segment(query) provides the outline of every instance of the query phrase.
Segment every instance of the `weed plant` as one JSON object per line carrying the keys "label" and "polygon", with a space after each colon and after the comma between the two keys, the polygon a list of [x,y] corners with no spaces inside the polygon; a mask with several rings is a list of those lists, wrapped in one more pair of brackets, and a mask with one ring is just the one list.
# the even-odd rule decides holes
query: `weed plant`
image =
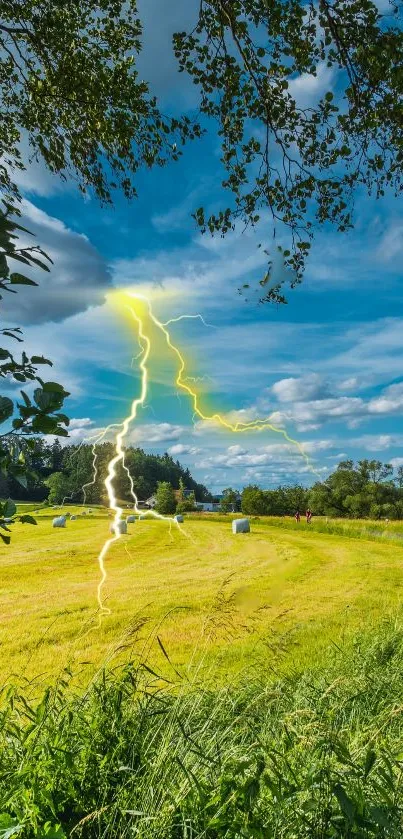
{"label": "weed plant", "polygon": [[399,624],[386,622],[371,633],[357,638],[347,649],[335,649],[326,669],[285,676],[275,675],[256,662],[235,682],[215,691],[199,682],[200,671],[182,678],[173,669],[171,678],[153,672],[144,651],[122,666],[101,670],[83,693],[75,689],[72,675],[66,669],[52,686],[41,693],[36,683],[3,687],[1,698],[0,733],[0,836],[43,839],[123,837],[142,839],[342,839],[375,837],[401,839],[403,832],[403,630]]}

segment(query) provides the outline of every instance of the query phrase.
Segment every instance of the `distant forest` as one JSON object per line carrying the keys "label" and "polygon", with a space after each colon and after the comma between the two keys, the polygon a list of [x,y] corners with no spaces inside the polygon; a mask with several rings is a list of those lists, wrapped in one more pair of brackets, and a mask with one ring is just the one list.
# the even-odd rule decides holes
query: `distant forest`
{"label": "distant forest", "polygon": [[[403,466],[393,469],[391,465],[375,460],[362,460],[357,463],[347,460],[339,463],[335,471],[322,482],[317,482],[310,488],[289,485],[266,490],[254,485],[245,486],[241,493],[231,488],[224,490],[221,505],[222,512],[240,509],[247,515],[293,515],[298,508],[302,513],[309,507],[315,515],[354,518],[384,518],[403,519]],[[108,503],[104,484],[108,465],[115,452],[114,445],[108,441],[96,447],[96,477],[94,481],[94,453],[91,444],[62,446],[58,440],[49,445],[43,438],[30,438],[25,455],[28,472],[27,487],[23,486],[14,479],[0,477],[0,497],[41,502],[47,500],[57,504],[65,498],[78,503],[84,501],[89,504]],[[162,455],[146,454],[142,449],[127,447],[125,455],[125,463],[133,481],[134,489],[139,500],[144,501],[156,492],[159,483],[166,482],[176,489],[182,486],[193,491],[197,502],[212,501],[212,496],[207,488],[194,480],[189,470],[166,453]],[[114,484],[116,495],[120,500],[130,502],[130,481],[124,469],[119,464]]]}
{"label": "distant forest", "polygon": [[[88,484],[85,491],[86,503],[93,504],[107,502],[104,482],[107,475],[108,464],[115,452],[114,445],[108,442],[102,443],[96,447],[96,480],[92,484],[94,473],[94,453],[91,445],[75,445],[61,446],[58,439],[50,445],[39,437],[30,439],[29,446],[24,455],[28,472],[27,487],[23,486],[12,477],[4,478],[0,476],[0,498],[10,497],[16,500],[45,501],[50,494],[53,501],[59,501],[66,497],[78,503],[83,502],[83,485]],[[178,490],[181,479],[187,489],[193,490],[198,501],[208,501],[212,498],[207,488],[194,480],[190,472],[166,453],[162,455],[146,454],[142,449],[127,447],[125,455],[125,462],[133,481],[134,489],[139,500],[145,500],[155,492],[159,482],[167,482]],[[114,485],[117,498],[130,501],[130,483],[127,472],[119,465]]]}
{"label": "distant forest", "polygon": [[242,511],[249,515],[272,515],[276,516],[291,515],[299,509],[301,513],[309,507],[315,515],[324,515],[334,517],[383,519],[403,519],[403,466],[399,466],[395,471],[391,465],[375,460],[362,460],[355,464],[351,459],[339,463],[335,471],[322,482],[317,482],[309,489],[299,486],[265,490],[253,485],[245,487],[242,493]]}

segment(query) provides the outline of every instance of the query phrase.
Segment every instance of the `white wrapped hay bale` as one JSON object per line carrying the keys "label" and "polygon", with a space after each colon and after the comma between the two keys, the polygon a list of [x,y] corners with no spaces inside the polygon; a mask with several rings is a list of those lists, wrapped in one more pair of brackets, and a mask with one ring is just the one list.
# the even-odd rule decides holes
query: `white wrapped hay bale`
{"label": "white wrapped hay bale", "polygon": [[60,516],[55,518],[54,517],[52,524],[53,527],[62,527],[64,528],[66,524],[66,517],[64,516]]}
{"label": "white wrapped hay bale", "polygon": [[118,535],[121,535],[127,534],[127,525],[126,521],[121,520],[117,524],[111,523],[110,528],[110,532],[115,535],[117,531]]}
{"label": "white wrapped hay bale", "polygon": [[139,520],[146,520],[147,516],[145,515],[140,515],[139,518]]}
{"label": "white wrapped hay bale", "polygon": [[250,524],[248,519],[244,518],[245,519],[236,519],[232,521],[232,530],[233,534],[242,533],[250,533]]}
{"label": "white wrapped hay bale", "polygon": [[77,520],[77,516],[75,515],[71,515],[70,517],[70,521],[74,521]]}
{"label": "white wrapped hay bale", "polygon": [[134,515],[130,515],[126,517],[126,523],[134,523],[136,520],[136,516]]}
{"label": "white wrapped hay bale", "polygon": [[182,523],[184,522],[184,518],[183,515],[179,514],[174,516],[174,521],[176,521],[178,523]]}

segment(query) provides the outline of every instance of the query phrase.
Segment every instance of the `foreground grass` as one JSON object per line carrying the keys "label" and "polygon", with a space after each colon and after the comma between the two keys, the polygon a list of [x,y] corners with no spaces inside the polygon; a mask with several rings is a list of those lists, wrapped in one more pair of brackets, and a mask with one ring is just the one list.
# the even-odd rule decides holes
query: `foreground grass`
{"label": "foreground grass", "polygon": [[379,837],[400,839],[403,832],[403,724],[403,634],[400,625],[383,624],[375,631],[359,636],[343,649],[334,651],[325,668],[272,681],[262,663],[244,673],[241,680],[213,692],[197,684],[198,674],[184,685],[171,670],[174,686],[152,676],[142,655],[116,671],[100,672],[85,693],[74,695],[68,673],[38,699],[29,697],[35,687],[3,691],[0,713],[0,833],[5,837],[61,839],[68,836],[89,839],[136,837],[140,839],[338,839]]}
{"label": "foreground grass", "polygon": [[[68,523],[66,529],[53,530],[50,523],[55,511],[45,510],[37,516],[38,527],[15,525],[10,548],[3,548],[0,561],[1,569],[0,683],[10,678],[35,677],[47,679],[68,664],[77,672],[85,667],[85,680],[121,642],[123,658],[126,654],[127,630],[142,615],[161,622],[156,632],[179,671],[185,670],[191,657],[201,660],[212,679],[222,681],[262,655],[275,671],[303,670],[308,664],[321,664],[333,643],[342,644],[356,629],[375,626],[386,613],[400,610],[403,579],[401,544],[363,537],[359,544],[347,534],[320,532],[316,529],[281,520],[284,526],[273,526],[273,520],[252,521],[252,534],[233,537],[229,520],[210,517],[186,520],[184,534],[162,522],[135,522],[128,534],[112,547],[106,562],[108,577],[103,593],[109,611],[99,623],[96,594],[99,577],[97,556],[109,533],[109,520],[104,510],[95,509],[93,514]],[[161,648],[156,643],[154,664],[159,670],[167,665]]]}

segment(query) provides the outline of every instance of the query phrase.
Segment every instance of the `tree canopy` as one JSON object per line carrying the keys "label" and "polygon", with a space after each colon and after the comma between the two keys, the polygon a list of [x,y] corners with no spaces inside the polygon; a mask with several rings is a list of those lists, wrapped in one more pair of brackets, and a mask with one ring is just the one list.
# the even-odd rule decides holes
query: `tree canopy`
{"label": "tree canopy", "polygon": [[[94,455],[92,446],[88,444],[61,446],[58,439],[51,443],[40,437],[32,437],[30,449],[26,453],[27,484],[23,487],[11,473],[6,477],[0,478],[0,497],[10,495],[17,500],[43,501],[47,499],[54,503],[61,503],[64,498],[69,498],[70,502],[95,504],[107,501],[104,483],[107,473],[108,464],[114,453],[114,444],[108,441],[96,446],[97,462],[97,472],[95,478],[93,465]],[[187,469],[169,455],[146,454],[142,449],[128,447],[125,451],[125,462],[133,481],[134,491],[140,501],[146,501],[156,490],[159,482],[166,482],[176,489],[180,488],[181,480],[185,488],[193,492],[198,501],[208,501],[211,497],[206,487],[196,481]],[[124,502],[132,502],[130,481],[125,470],[118,464],[114,484],[117,497]]]}
{"label": "tree canopy", "polygon": [[[297,283],[301,278],[315,225],[331,222],[342,232],[353,224],[354,195],[362,188],[380,197],[388,186],[400,193],[403,152],[401,112],[403,37],[400,14],[403,0],[392,0],[380,10],[372,0],[205,0],[195,3],[195,27],[175,34],[172,45],[181,71],[189,75],[199,92],[198,118],[163,113],[152,90],[138,75],[137,63],[145,38],[136,0],[68,0],[61,4],[26,0],[4,0],[0,17],[0,187],[14,192],[13,170],[24,167],[20,146],[21,138],[27,139],[33,157],[42,158],[49,169],[65,178],[75,178],[81,191],[92,191],[104,202],[110,202],[114,189],[121,189],[128,198],[136,195],[135,177],[139,169],[178,160],[183,143],[200,136],[205,129],[217,130],[224,170],[222,208],[213,214],[202,207],[194,209],[199,228],[224,235],[237,223],[254,226],[263,220],[269,269],[262,281],[262,299],[284,301],[283,282]],[[330,82],[318,101],[303,105],[298,98],[299,79],[328,77]],[[279,245],[288,271],[277,286],[269,285],[273,249]],[[278,236],[271,244],[269,217]],[[225,192],[232,198],[224,205]]]}
{"label": "tree canopy", "polygon": [[377,460],[362,460],[355,464],[352,460],[341,461],[336,469],[324,482],[318,482],[310,489],[299,486],[287,486],[272,490],[263,490],[257,486],[250,485],[244,488],[242,495],[242,512],[251,515],[292,515],[298,510],[302,512],[310,507],[315,515],[352,518],[394,518],[399,519],[403,518],[403,468],[399,467],[394,471],[390,464],[384,464]]}
{"label": "tree canopy", "polygon": [[110,202],[113,189],[121,189],[128,198],[136,194],[133,177],[140,166],[162,165],[169,160],[178,158],[180,144],[199,131],[186,116],[179,119],[163,115],[146,83],[137,76],[136,60],[141,48],[141,25],[135,0],[66,0],[62,3],[6,0],[0,6],[0,97],[2,116],[0,131],[0,187],[15,190],[12,169],[24,167],[19,143],[26,136],[33,157],[43,159],[49,169],[65,179],[74,177],[83,193],[90,188],[103,202]]}

